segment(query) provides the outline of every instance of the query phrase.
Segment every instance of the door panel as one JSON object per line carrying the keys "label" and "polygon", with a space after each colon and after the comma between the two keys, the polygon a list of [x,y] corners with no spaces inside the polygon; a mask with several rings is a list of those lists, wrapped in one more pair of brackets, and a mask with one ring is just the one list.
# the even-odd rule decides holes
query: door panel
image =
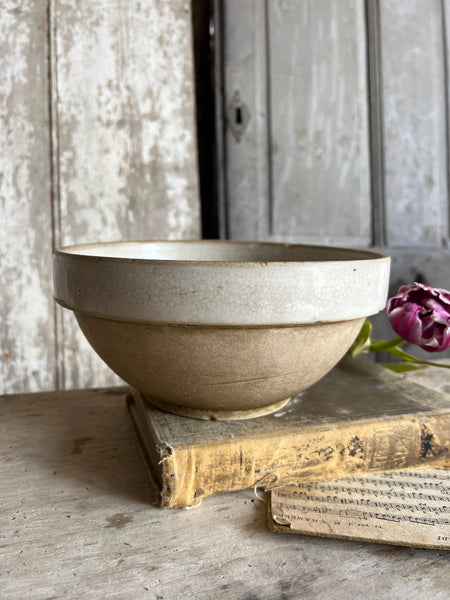
{"label": "door panel", "polygon": [[383,135],[385,191],[386,238],[389,246],[439,247],[448,236],[447,187],[447,139],[445,105],[446,100],[444,43],[441,8],[439,0],[381,0],[380,7],[382,74]]}
{"label": "door panel", "polygon": [[[270,224],[270,182],[268,140],[268,112],[267,103],[268,81],[266,15],[265,3],[258,0],[229,0],[223,4],[223,15],[225,27],[223,44],[224,76],[225,90],[223,112],[219,112],[220,127],[225,120],[225,172],[222,177],[226,182],[226,191],[223,229],[229,237],[236,239],[265,239],[269,236]],[[239,113],[243,122],[239,125],[238,121]]]}
{"label": "door panel", "polygon": [[[449,223],[448,196],[447,36],[449,3],[436,0],[341,0],[275,0],[265,3],[224,0],[224,118],[226,122],[226,191],[229,237],[364,246],[386,242],[388,248],[414,247],[418,249],[447,247]],[[248,124],[238,139],[234,136],[229,107],[236,95],[248,113]]]}
{"label": "door panel", "polygon": [[[224,176],[229,238],[373,247],[392,256],[391,295],[401,284],[419,281],[450,289],[448,137],[450,0],[276,0],[240,3],[233,0],[223,0],[224,91],[222,120],[226,121]],[[226,109],[236,92],[248,113],[248,123],[237,139],[233,132],[231,119],[226,120]],[[393,333],[384,316],[375,320],[375,335],[388,338]]]}
{"label": "door panel", "polygon": [[338,3],[325,0],[305,0],[299,3],[293,0],[289,2],[268,2],[268,12],[270,51],[270,98],[271,154],[273,206],[273,236],[278,239],[316,243],[367,245],[371,242],[371,220],[367,94],[366,52],[363,3],[359,0],[345,0]]}

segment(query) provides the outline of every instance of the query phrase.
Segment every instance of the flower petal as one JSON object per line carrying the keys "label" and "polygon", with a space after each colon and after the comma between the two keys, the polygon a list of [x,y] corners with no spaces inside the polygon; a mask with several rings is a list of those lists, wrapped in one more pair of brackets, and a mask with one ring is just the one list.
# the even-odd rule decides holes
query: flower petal
{"label": "flower petal", "polygon": [[442,351],[450,347],[450,292],[440,288],[436,288],[416,282],[410,285],[401,286],[396,295],[389,299],[386,308],[387,315],[393,328],[397,334],[407,341],[413,343],[430,352]]}
{"label": "flower petal", "polygon": [[391,324],[395,332],[404,339],[412,343],[416,344],[422,339],[422,323],[418,315],[418,310],[411,310],[410,305],[404,305],[403,307],[399,307],[390,312],[388,316]]}

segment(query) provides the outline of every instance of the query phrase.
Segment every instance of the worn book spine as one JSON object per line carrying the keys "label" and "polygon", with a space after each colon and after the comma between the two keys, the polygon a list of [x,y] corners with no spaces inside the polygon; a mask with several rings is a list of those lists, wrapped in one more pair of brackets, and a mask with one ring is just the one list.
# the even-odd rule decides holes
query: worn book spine
{"label": "worn book spine", "polygon": [[256,487],[268,489],[279,486],[311,481],[320,481],[423,466],[450,467],[450,416],[422,413],[381,419],[360,424],[356,422],[337,425],[330,430],[323,427],[286,431],[283,435],[249,436],[238,440],[234,439],[174,448],[167,444],[158,444],[162,507],[183,507],[193,505],[205,497],[218,493]]}

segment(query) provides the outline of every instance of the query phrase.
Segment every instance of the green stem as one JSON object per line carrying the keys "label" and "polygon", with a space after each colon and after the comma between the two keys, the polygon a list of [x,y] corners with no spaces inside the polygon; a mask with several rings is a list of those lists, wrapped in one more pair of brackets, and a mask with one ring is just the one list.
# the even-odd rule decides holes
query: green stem
{"label": "green stem", "polygon": [[377,340],[370,340],[370,347],[369,351],[373,352],[384,351],[388,351],[390,348],[395,347],[405,342],[404,338],[397,337],[389,341]]}
{"label": "green stem", "polygon": [[[349,353],[353,358],[362,353],[385,351],[408,363],[412,363],[418,365],[433,366],[450,369],[450,365],[424,360],[415,357],[402,350],[399,346],[407,341],[402,338],[398,337],[388,341],[378,340],[372,340],[370,336],[372,328],[371,323],[366,320],[363,325],[355,341],[349,350]],[[392,369],[397,364],[396,369],[406,368],[405,364],[403,367],[397,363],[392,363]]]}
{"label": "green stem", "polygon": [[424,360],[419,359],[407,353],[401,349],[397,347],[393,347],[386,350],[386,351],[395,356],[407,362],[418,364],[441,367],[450,369],[450,365],[443,364],[430,361]]}

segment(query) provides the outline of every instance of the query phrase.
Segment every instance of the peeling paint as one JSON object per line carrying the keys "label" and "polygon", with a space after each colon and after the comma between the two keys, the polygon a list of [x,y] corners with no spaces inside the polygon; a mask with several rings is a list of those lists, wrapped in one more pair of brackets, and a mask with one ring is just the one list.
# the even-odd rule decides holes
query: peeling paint
{"label": "peeling paint", "polygon": [[[200,236],[190,14],[180,0],[139,2],[122,0],[94,3],[83,0],[18,1],[2,2],[0,25],[0,50],[2,57],[0,88],[0,138],[2,161],[0,165],[0,218],[5,227],[0,246],[2,290],[0,374],[3,393],[55,388],[57,363],[61,386],[76,387],[109,385],[120,381],[99,359],[82,336],[72,314],[57,309],[58,341],[55,332],[55,309],[52,297],[51,254],[53,245],[122,239],[165,238],[195,238]],[[53,152],[53,211],[50,154]],[[50,37],[47,29],[48,3],[50,8]],[[49,69],[49,52],[54,61]]]}
{"label": "peeling paint", "polygon": [[46,33],[46,11],[42,2],[17,3],[9,2],[2,9],[0,24],[0,51],[2,58],[0,84],[0,143],[1,147],[0,178],[0,220],[3,228],[0,243],[0,279],[2,283],[0,375],[0,393],[37,390],[54,387],[54,355],[53,304],[51,298],[51,223],[48,112],[48,90],[46,78],[46,48],[44,44]]}

